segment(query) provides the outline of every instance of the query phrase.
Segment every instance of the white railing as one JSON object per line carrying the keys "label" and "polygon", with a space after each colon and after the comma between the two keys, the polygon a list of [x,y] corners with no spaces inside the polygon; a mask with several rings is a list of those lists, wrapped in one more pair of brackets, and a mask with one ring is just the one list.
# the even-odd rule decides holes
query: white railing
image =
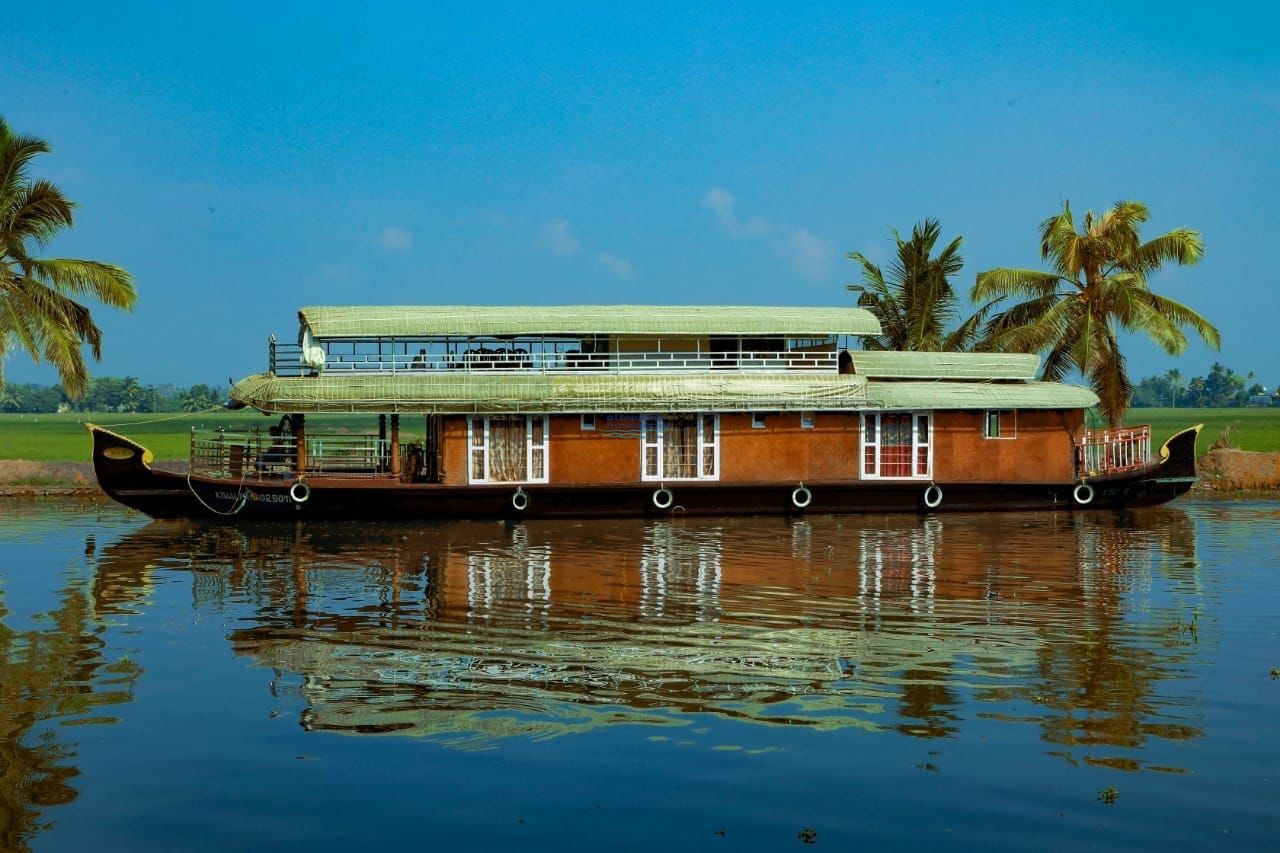
{"label": "white railing", "polygon": [[[630,373],[700,373],[723,370],[769,372],[804,371],[834,373],[838,368],[838,354],[833,351],[789,351],[710,353],[688,352],[596,353],[564,352],[526,352],[521,349],[481,349],[456,354],[424,353],[416,354],[328,354],[323,368],[324,372],[406,373],[440,371],[489,372],[497,371],[552,374],[571,374],[583,372]],[[269,370],[278,375],[300,375],[308,370],[299,360],[299,348],[289,345],[271,344]]]}
{"label": "white railing", "polygon": [[[223,479],[264,479],[296,476],[297,472],[297,438],[292,436],[273,436],[257,430],[238,432],[223,430],[193,430],[191,436],[189,461],[192,474]],[[377,435],[355,434],[320,434],[307,437],[303,474],[331,477],[390,477],[390,441]]]}
{"label": "white railing", "polygon": [[1152,457],[1149,424],[1136,427],[1116,430],[1091,430],[1075,440],[1077,473],[1082,477],[1102,476],[1138,470],[1150,465]]}

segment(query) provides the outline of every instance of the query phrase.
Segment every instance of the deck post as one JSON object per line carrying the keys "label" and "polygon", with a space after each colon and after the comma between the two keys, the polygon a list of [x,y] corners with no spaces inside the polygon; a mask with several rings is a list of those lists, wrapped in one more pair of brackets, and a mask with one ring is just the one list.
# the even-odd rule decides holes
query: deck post
{"label": "deck post", "polygon": [[399,437],[400,421],[399,414],[391,414],[390,458],[391,474],[396,477],[399,477],[401,470],[400,447]]}
{"label": "deck post", "polygon": [[387,443],[387,416],[384,414],[379,414],[379,452],[381,456],[379,463],[379,471],[384,470],[384,466],[389,467],[390,462],[389,455],[389,449]]}
{"label": "deck post", "polygon": [[305,416],[301,414],[295,414],[291,416],[296,444],[295,475],[300,477],[305,474],[307,461],[306,456]]}

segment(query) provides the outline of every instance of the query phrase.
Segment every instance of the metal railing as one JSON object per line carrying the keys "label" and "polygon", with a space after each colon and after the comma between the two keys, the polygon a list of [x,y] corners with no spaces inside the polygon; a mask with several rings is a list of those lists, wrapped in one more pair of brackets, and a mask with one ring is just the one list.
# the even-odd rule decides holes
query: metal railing
{"label": "metal railing", "polygon": [[197,430],[193,428],[190,443],[190,471],[194,475],[223,479],[265,479],[303,475],[320,475],[328,477],[390,477],[390,441],[377,435],[353,434],[324,434],[306,437],[304,471],[297,471],[297,438],[292,436],[273,436],[256,429],[242,432],[223,430]]}
{"label": "metal railing", "polygon": [[[495,371],[552,374],[572,374],[586,371],[612,373],[700,373],[723,370],[767,372],[838,372],[838,356],[836,352],[783,351],[714,353],[684,352],[597,353],[563,352],[525,352],[519,348],[490,350],[482,348],[455,354],[328,354],[322,370],[328,372],[410,373],[440,371],[489,372]],[[305,375],[314,369],[301,361],[301,346],[281,344],[273,341],[269,345],[269,372],[283,376]]]}
{"label": "metal railing", "polygon": [[1116,430],[1091,430],[1075,440],[1077,473],[1083,477],[1103,476],[1137,470],[1148,466],[1152,461],[1150,430],[1149,424],[1136,427]]}
{"label": "metal railing", "polygon": [[324,434],[315,436],[308,436],[306,440],[306,473],[328,476],[353,477],[367,477],[390,476],[389,440],[381,438],[377,435]]}

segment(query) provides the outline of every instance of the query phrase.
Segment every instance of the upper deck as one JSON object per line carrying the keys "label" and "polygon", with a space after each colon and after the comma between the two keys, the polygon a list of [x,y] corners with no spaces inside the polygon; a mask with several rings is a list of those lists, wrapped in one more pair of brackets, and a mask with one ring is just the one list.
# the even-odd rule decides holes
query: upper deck
{"label": "upper deck", "polygon": [[422,371],[492,371],[550,374],[590,371],[609,373],[698,373],[721,371],[838,373],[841,351],[850,349],[855,336],[880,333],[879,321],[864,309],[737,306],[432,306],[310,307],[299,310],[300,328],[297,346],[271,342],[268,372],[281,377],[331,372],[392,373]]}

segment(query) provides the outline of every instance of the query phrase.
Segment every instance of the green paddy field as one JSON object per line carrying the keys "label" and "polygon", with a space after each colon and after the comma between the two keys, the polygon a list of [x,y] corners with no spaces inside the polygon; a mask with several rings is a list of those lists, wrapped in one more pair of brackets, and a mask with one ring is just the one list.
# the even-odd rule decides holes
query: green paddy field
{"label": "green paddy field", "polygon": [[[39,462],[89,462],[90,441],[83,424],[89,420],[127,435],[150,448],[158,460],[186,460],[191,427],[245,430],[259,425],[264,430],[277,419],[244,411],[180,416],[140,414],[80,413],[26,415],[0,414],[0,460],[21,459]],[[1204,453],[1225,428],[1232,428],[1232,445],[1245,450],[1280,452],[1280,409],[1132,409],[1129,424],[1151,423],[1156,447],[1176,431],[1198,423],[1205,424],[1197,444],[1197,453]],[[314,429],[329,429],[353,433],[376,432],[377,417],[366,415],[310,416],[307,421]],[[403,419],[402,437],[406,441],[421,438],[421,419],[407,415]]]}

